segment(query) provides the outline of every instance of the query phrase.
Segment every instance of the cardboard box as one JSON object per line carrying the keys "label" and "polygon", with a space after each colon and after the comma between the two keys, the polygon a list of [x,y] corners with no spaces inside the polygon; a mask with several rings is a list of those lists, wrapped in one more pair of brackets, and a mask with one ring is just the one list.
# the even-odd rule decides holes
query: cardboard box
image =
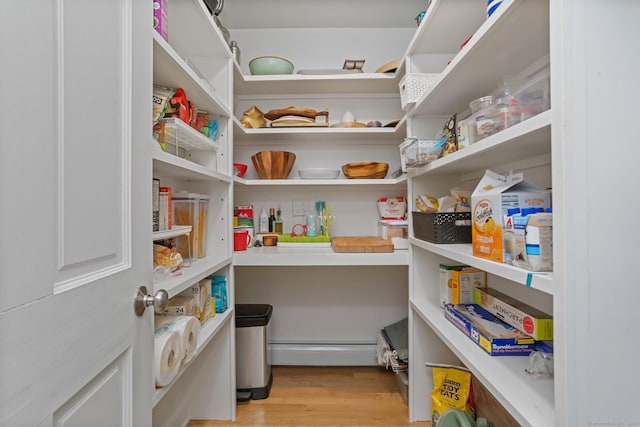
{"label": "cardboard box", "polygon": [[194,300],[192,296],[181,295],[177,295],[169,300],[167,309],[164,314],[171,316],[193,316],[198,317],[196,314],[196,309],[197,305]]}
{"label": "cardboard box", "polygon": [[494,289],[476,289],[474,302],[482,307],[506,323],[514,327],[532,337],[536,340],[553,340],[553,320],[552,316]]}
{"label": "cardboard box", "polygon": [[215,306],[212,314],[211,293],[211,279],[207,278],[202,280],[199,284],[200,294],[200,321],[202,325],[208,320],[215,315]]}
{"label": "cardboard box", "polygon": [[154,28],[167,42],[168,40],[168,0],[153,0],[153,22]]}
{"label": "cardboard box", "polygon": [[487,273],[483,270],[472,268],[460,270],[451,270],[451,304],[473,304],[475,301],[475,289],[479,287],[486,288],[487,282]]}
{"label": "cardboard box", "polygon": [[440,306],[444,308],[445,305],[453,303],[452,299],[451,282],[452,272],[455,270],[460,270],[473,268],[467,265],[451,264],[440,263],[439,268],[439,278],[440,300]]}
{"label": "cardboard box", "polygon": [[379,236],[392,242],[395,250],[402,249],[408,249],[408,224],[407,220],[379,220]]}
{"label": "cardboard box", "polygon": [[505,262],[504,237],[502,220],[509,208],[522,208],[533,207],[550,208],[550,192],[525,181],[522,173],[517,174],[501,175],[486,169],[485,174],[471,195],[472,213],[472,250],[474,256],[499,262]]}
{"label": "cardboard box", "polygon": [[445,306],[445,317],[487,353],[492,356],[527,356],[534,350],[535,344],[534,339],[500,320],[476,304],[461,304],[457,305],[449,304]]}

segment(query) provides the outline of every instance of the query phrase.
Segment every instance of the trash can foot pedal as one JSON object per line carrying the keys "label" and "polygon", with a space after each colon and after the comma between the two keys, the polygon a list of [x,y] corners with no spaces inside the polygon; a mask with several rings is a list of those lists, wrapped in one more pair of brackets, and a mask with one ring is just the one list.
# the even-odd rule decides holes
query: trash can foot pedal
{"label": "trash can foot pedal", "polygon": [[237,391],[236,394],[236,400],[240,402],[248,401],[251,400],[252,393],[249,391]]}

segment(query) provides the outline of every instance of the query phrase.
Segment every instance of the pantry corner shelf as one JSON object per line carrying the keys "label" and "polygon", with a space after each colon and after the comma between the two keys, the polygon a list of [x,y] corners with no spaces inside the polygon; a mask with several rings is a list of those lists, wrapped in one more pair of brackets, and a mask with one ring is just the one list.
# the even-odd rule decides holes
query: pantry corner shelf
{"label": "pantry corner shelf", "polygon": [[436,244],[412,237],[409,242],[415,247],[443,256],[461,263],[474,266],[496,276],[502,277],[530,288],[539,290],[547,294],[552,295],[557,294],[557,287],[554,282],[554,278],[553,273],[547,272],[533,272],[517,267],[484,259],[477,257],[472,254],[472,248],[470,244]]}
{"label": "pantry corner shelf", "polygon": [[549,426],[555,424],[554,389],[554,379],[533,377],[524,372],[529,366],[529,358],[518,356],[490,356],[446,319],[442,310],[437,304],[422,300],[410,300],[410,308],[420,316],[447,345],[473,374],[481,380],[491,393],[509,412],[521,425],[532,425]]}
{"label": "pantry corner shelf", "polygon": [[170,390],[180,377],[189,367],[197,357],[222,328],[225,323],[229,321],[233,314],[233,308],[231,307],[223,313],[218,313],[202,325],[198,338],[198,345],[190,362],[179,368],[179,372],[171,383],[165,387],[157,388],[156,389],[152,399],[152,405],[155,407]]}

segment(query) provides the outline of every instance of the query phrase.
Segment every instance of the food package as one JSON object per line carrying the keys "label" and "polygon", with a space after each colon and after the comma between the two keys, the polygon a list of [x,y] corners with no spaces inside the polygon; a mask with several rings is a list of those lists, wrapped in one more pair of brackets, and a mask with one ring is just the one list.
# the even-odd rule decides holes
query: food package
{"label": "food package", "polygon": [[404,219],[406,216],[406,199],[402,195],[397,197],[384,197],[377,200],[378,209],[381,220],[385,220]]}
{"label": "food package", "polygon": [[184,264],[183,259],[180,253],[174,248],[172,249],[166,246],[158,244],[154,244],[154,264],[157,266],[161,266],[168,267],[171,271],[175,271],[181,268]]}
{"label": "food package", "polygon": [[433,366],[432,368],[434,387],[431,394],[432,400],[432,421],[435,425],[445,412],[452,409],[458,409],[468,414],[473,419],[475,419],[475,404],[473,394],[471,373],[465,369],[452,366]]}

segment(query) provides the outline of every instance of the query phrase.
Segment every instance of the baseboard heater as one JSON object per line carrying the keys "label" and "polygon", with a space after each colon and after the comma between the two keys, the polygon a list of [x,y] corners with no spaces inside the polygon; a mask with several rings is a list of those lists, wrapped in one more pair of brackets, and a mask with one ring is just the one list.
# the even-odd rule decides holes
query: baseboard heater
{"label": "baseboard heater", "polygon": [[377,366],[376,349],[376,342],[350,343],[282,343],[269,343],[269,350],[272,365],[324,366]]}

